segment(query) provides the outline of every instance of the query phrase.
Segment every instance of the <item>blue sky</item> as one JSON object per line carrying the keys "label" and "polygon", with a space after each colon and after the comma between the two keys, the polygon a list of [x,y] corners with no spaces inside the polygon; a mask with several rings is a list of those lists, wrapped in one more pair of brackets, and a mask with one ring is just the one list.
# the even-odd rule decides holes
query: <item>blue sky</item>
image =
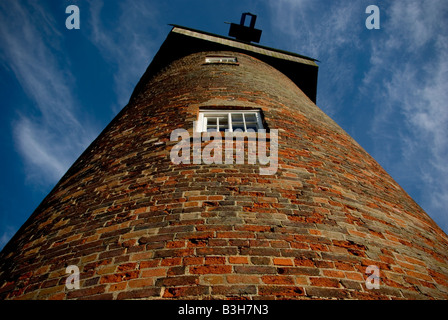
{"label": "blue sky", "polygon": [[[238,23],[242,12],[251,12],[258,15],[256,27],[263,30],[260,44],[309,56],[319,60],[317,104],[367,150],[437,223],[448,233],[448,92],[448,2],[443,0],[346,1],[320,0],[227,0],[223,1],[99,0],[1,0],[0,5],[0,60],[1,142],[3,151],[0,160],[1,179],[0,188],[0,249],[4,246],[87,146],[126,104],[134,87],[171,29],[169,22],[227,36],[229,26],[224,21]],[[380,8],[380,30],[369,30],[365,27],[366,7],[373,4]],[[65,8],[76,4],[80,10],[80,30],[67,30]]]}

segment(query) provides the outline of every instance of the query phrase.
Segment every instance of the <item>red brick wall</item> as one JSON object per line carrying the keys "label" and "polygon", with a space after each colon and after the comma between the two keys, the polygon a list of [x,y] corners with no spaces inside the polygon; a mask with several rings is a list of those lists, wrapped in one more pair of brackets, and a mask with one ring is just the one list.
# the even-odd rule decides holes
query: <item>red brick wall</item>
{"label": "red brick wall", "polygon": [[[261,299],[282,298],[403,299],[448,298],[448,238],[423,211],[360,146],[318,108],[285,76],[269,66],[249,56],[237,54],[239,65],[204,65],[205,53],[198,53],[175,62],[148,83],[146,90],[126,107],[74,164],[0,255],[0,299],[112,299],[157,298],[238,298]],[[168,140],[174,128],[191,129],[200,106],[231,106],[262,108],[265,122],[269,128],[279,130],[279,168],[274,176],[260,176],[257,165],[176,165],[170,162],[169,152],[175,143]],[[80,271],[80,288],[70,290],[65,287],[67,265],[77,265]],[[375,264],[380,270],[380,289],[366,289],[366,268]]]}

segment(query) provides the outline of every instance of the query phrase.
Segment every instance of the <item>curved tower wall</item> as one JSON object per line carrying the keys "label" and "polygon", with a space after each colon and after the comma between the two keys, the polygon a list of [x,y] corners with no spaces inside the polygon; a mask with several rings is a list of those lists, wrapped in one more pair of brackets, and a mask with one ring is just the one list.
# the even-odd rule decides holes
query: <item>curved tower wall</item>
{"label": "curved tower wall", "polygon": [[[448,299],[448,240],[446,235],[382,168],[361,147],[327,116],[287,77],[266,63],[247,55],[234,52],[201,52],[179,59],[154,76],[80,157],[0,254],[0,297],[4,299],[119,299],[202,298],[387,299]],[[173,164],[169,152],[177,142],[170,141],[170,133],[177,128],[187,129],[193,135],[192,127],[200,108],[258,108],[262,110],[265,127],[278,130],[278,169],[274,175],[260,175],[258,164]],[[69,290],[65,285],[69,264],[80,269],[80,288]],[[379,289],[366,288],[366,268],[371,265],[379,268]],[[204,64],[205,56],[222,55],[237,57],[239,64]]]}

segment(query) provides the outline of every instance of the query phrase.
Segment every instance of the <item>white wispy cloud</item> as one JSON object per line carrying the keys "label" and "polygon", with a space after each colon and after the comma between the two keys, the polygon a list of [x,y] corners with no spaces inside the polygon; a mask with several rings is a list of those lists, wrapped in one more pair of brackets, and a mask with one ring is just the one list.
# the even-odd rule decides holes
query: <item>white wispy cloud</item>
{"label": "white wispy cloud", "polygon": [[76,100],[73,93],[74,83],[74,78],[71,72],[63,65],[67,62],[61,60],[62,53],[58,51],[61,41],[61,34],[56,27],[56,23],[50,14],[38,3],[31,1],[1,1],[0,6],[0,20],[2,25],[0,29],[0,37],[2,45],[0,49],[0,55],[3,65],[13,73],[25,93],[29,98],[32,104],[25,106],[17,106],[17,116],[12,124],[14,137],[17,149],[24,161],[28,178],[31,183],[48,186],[55,183],[63,174],[80,153],[93,138],[92,130],[78,120],[79,114]]}
{"label": "white wispy cloud", "polygon": [[120,2],[118,10],[120,13],[116,19],[116,24],[106,24],[102,14],[106,6],[115,6],[118,4],[96,0],[89,2],[89,12],[90,18],[89,22],[91,29],[90,39],[109,63],[115,68],[114,73],[115,93],[117,97],[117,104],[114,108],[114,112],[118,112],[127,103],[134,88],[138,81],[149,64],[159,45],[162,39],[154,39],[153,34],[164,34],[160,30],[164,25],[159,22],[157,9],[154,4],[147,1],[139,0],[128,0]]}
{"label": "white wispy cloud", "polygon": [[[394,1],[388,9],[388,20],[382,25],[388,34],[384,39],[373,41],[371,67],[364,80],[366,86],[375,87],[375,93],[371,96],[377,97],[372,134],[379,137],[375,153],[382,154],[386,158],[382,150],[396,146],[400,149],[401,157],[395,160],[395,164],[390,166],[400,173],[400,178],[411,183],[420,183],[421,197],[419,202],[441,227],[448,231],[448,171],[446,163],[448,156],[448,113],[446,106],[448,95],[446,88],[448,81],[448,35],[445,23],[448,12],[448,6],[442,1],[409,1]],[[391,125],[402,129],[396,135],[383,133],[390,132]],[[379,75],[382,80],[381,85],[375,84]]]}
{"label": "white wispy cloud", "polygon": [[354,49],[360,45],[358,37],[362,27],[357,23],[360,12],[363,13],[361,5],[344,3],[337,1],[287,0],[273,0],[269,2],[272,24],[272,28],[279,32],[280,35],[286,35],[295,40],[293,43],[293,49],[301,53],[317,58],[324,56],[330,57],[342,47],[349,45]]}
{"label": "white wispy cloud", "polygon": [[[378,3],[381,14],[381,31],[366,33],[364,22],[367,17],[365,10],[372,1],[349,1],[271,0],[270,5],[272,29],[276,31],[279,39],[290,42],[290,50],[320,59],[318,104],[328,115],[338,117],[338,112],[343,111],[344,105],[356,105],[355,99],[369,105],[375,115],[363,129],[371,134],[375,147],[372,153],[406,189],[415,189],[413,196],[444,230],[448,230],[448,177],[446,161],[448,157],[448,114],[446,110],[448,74],[448,53],[446,19],[448,15],[448,7],[443,0],[401,0]],[[355,60],[363,56],[362,62]]]}
{"label": "white wispy cloud", "polygon": [[359,35],[362,30],[363,24],[358,23],[359,18],[364,12],[361,4],[357,2],[325,1],[297,0],[273,0],[268,2],[271,14],[272,28],[283,42],[290,43],[289,50],[315,58],[321,61],[319,75],[319,81],[320,85],[318,95],[317,102],[329,115],[333,115],[337,112],[347,95],[355,88],[356,84],[354,79],[355,71],[351,61],[355,50],[360,47]]}

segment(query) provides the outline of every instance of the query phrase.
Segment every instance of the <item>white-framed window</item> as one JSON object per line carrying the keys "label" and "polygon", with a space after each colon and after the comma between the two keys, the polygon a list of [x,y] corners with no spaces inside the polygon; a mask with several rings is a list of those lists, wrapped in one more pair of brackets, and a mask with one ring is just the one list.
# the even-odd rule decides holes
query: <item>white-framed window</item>
{"label": "white-framed window", "polygon": [[263,127],[260,111],[258,110],[200,110],[196,130],[198,132],[216,132],[220,131],[224,132],[226,131],[233,132],[238,129],[244,132],[252,131],[256,132]]}
{"label": "white-framed window", "polygon": [[237,64],[238,62],[236,57],[226,56],[207,56],[205,59],[205,63],[210,64],[218,63],[225,64]]}

